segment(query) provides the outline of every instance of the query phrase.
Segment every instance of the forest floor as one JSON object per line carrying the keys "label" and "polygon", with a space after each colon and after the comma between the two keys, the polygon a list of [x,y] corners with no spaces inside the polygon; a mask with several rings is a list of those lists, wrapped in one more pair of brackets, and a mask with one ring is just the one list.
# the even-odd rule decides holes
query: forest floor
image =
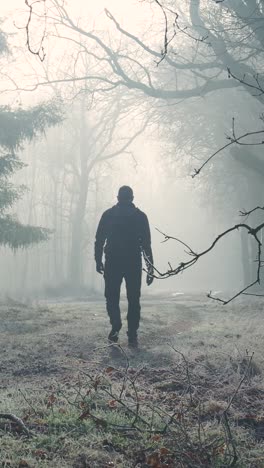
{"label": "forest floor", "polygon": [[[104,468],[108,467],[125,468],[222,467],[227,466],[250,467],[264,467],[264,367],[263,344],[264,332],[263,309],[264,299],[254,297],[241,297],[226,307],[199,294],[186,294],[168,297],[164,295],[143,298],[139,350],[132,350],[127,347],[125,322],[120,337],[120,346],[108,346],[106,339],[109,327],[103,300],[41,302],[30,306],[10,300],[0,303],[0,337],[1,349],[0,374],[0,467],[25,468],[41,467]],[[122,308],[125,314],[126,304],[122,300]]]}

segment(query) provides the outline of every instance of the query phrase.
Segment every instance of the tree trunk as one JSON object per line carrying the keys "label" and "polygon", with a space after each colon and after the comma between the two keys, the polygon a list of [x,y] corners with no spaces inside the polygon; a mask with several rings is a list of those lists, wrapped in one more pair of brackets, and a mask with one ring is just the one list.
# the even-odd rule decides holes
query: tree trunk
{"label": "tree trunk", "polygon": [[53,198],[53,204],[52,208],[53,212],[53,227],[54,231],[53,236],[53,264],[54,272],[53,270],[54,277],[56,282],[60,281],[60,272],[58,264],[58,180],[56,180],[56,174],[53,178],[53,191],[54,189]]}
{"label": "tree trunk", "polygon": [[80,192],[78,198],[73,216],[72,223],[72,231],[71,248],[70,255],[69,276],[69,280],[71,285],[75,289],[81,286],[83,281],[82,256],[83,225],[83,222],[86,210],[86,206],[88,187],[88,177],[84,174],[83,174],[80,181]]}
{"label": "tree trunk", "polygon": [[[32,166],[32,175],[30,191],[30,199],[27,222],[29,225],[32,224],[32,220],[34,207],[35,198],[36,176],[37,169],[36,164],[37,162],[35,157],[33,157]],[[30,250],[26,249],[25,256],[25,261],[23,267],[23,271],[21,279],[21,289],[24,290],[27,286],[28,279],[29,261],[29,251]],[[31,154],[29,154],[29,159],[31,156]]]}
{"label": "tree trunk", "polygon": [[[239,148],[235,147],[231,149],[230,154],[245,171],[246,176],[248,204],[247,209],[251,209],[259,205],[263,205],[263,189],[264,167],[264,162],[256,152],[251,148]],[[242,261],[244,276],[244,280],[247,285],[253,282],[257,279],[257,270],[258,248],[256,241],[245,232],[241,234],[242,252]],[[261,210],[251,214],[247,224],[255,226],[263,222],[264,213]],[[263,277],[263,268],[260,272],[261,280]],[[259,232],[258,236],[259,238],[263,235]]]}
{"label": "tree trunk", "polygon": [[70,284],[74,290],[79,289],[83,283],[83,258],[82,254],[83,240],[83,224],[86,211],[88,188],[88,183],[89,173],[87,168],[88,154],[88,135],[86,121],[84,101],[81,102],[81,115],[80,138],[80,177],[78,178],[79,186],[78,195],[72,219],[71,242],[69,265],[69,273],[68,277]]}
{"label": "tree trunk", "polygon": [[244,287],[245,287],[251,283],[252,279],[252,271],[250,255],[249,244],[249,238],[248,233],[244,230],[243,229],[239,232],[241,232],[241,259],[242,263],[243,279],[243,283]]}

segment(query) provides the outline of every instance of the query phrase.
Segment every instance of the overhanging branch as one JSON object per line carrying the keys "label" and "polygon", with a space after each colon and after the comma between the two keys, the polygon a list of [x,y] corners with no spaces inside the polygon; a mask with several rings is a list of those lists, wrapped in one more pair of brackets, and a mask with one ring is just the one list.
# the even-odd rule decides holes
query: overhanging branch
{"label": "overhanging branch", "polygon": [[[260,284],[260,273],[262,265],[261,257],[262,251],[262,244],[257,234],[264,228],[264,223],[259,224],[258,226],[254,228],[249,225],[244,223],[240,223],[235,225],[218,235],[208,248],[198,253],[197,253],[184,242],[177,238],[163,233],[159,230],[164,237],[164,242],[170,240],[174,240],[185,246],[187,249],[186,253],[192,258],[187,261],[179,263],[179,265],[174,268],[169,263],[169,268],[166,272],[161,272],[151,264],[155,272],[153,276],[158,279],[165,279],[180,274],[198,262],[198,260],[213,250],[220,240],[221,240],[231,233],[238,230],[243,229],[247,230],[248,235],[252,236],[257,245],[257,259],[256,276],[255,280],[237,292],[237,293],[227,300],[214,297],[209,292],[207,296],[224,304],[225,305],[229,303],[236,298],[247,291],[256,284]],[[149,263],[148,259],[144,260]]]}

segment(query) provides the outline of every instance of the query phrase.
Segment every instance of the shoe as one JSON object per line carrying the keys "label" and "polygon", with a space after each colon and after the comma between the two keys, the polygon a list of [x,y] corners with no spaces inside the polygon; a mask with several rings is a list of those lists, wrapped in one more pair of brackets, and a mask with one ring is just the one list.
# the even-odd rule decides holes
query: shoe
{"label": "shoe", "polygon": [[119,332],[112,329],[108,336],[108,341],[111,343],[117,343],[118,341],[119,336]]}
{"label": "shoe", "polygon": [[138,348],[138,339],[136,334],[134,335],[128,335],[128,346],[132,348]]}

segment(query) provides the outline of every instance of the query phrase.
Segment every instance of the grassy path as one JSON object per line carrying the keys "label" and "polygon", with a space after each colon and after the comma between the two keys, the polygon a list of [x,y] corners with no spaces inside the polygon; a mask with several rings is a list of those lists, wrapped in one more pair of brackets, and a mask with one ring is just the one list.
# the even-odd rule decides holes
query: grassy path
{"label": "grassy path", "polygon": [[[124,313],[124,325],[120,338],[121,349],[108,347],[106,341],[109,328],[103,301],[72,302],[43,302],[33,307],[13,302],[0,305],[0,338],[1,348],[0,413],[13,413],[22,418],[35,436],[29,440],[14,423],[0,419],[0,466],[21,467],[104,467],[111,466],[123,468],[133,467],[226,466],[234,459],[233,446],[227,438],[222,416],[227,407],[229,423],[239,448],[236,466],[247,467],[264,467],[264,413],[263,302],[254,298],[240,299],[226,307],[198,295],[183,295],[169,298],[160,296],[143,300],[139,351],[133,352],[127,348],[125,316],[126,303],[121,302]],[[179,420],[173,420],[165,436],[158,433],[175,411]],[[144,424],[140,419],[133,425],[134,411],[138,404]],[[112,395],[104,392],[111,387]],[[201,441],[201,424],[204,435]],[[99,384],[93,384],[97,377]],[[182,445],[177,448],[179,439]],[[117,397],[121,393],[121,402]]]}

